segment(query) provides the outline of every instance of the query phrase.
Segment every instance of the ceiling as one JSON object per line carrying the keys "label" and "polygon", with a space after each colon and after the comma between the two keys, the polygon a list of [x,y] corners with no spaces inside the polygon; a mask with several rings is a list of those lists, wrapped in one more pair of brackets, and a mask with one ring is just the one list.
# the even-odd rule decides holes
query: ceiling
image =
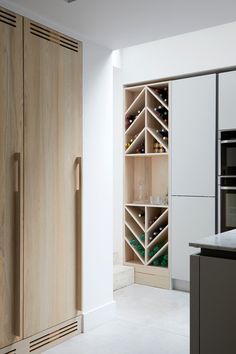
{"label": "ceiling", "polygon": [[164,38],[226,23],[231,22],[236,20],[236,0],[128,0],[77,0],[69,4],[62,0],[10,0],[7,2],[22,6],[29,11],[37,13],[37,15],[42,16],[67,28],[72,32],[78,33],[82,36],[106,47],[117,49]]}

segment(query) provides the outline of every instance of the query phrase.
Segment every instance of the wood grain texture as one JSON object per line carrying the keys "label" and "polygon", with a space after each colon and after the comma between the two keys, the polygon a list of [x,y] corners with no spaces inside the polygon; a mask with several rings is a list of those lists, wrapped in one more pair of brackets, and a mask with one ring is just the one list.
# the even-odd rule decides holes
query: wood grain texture
{"label": "wood grain texture", "polygon": [[78,258],[79,250],[75,249],[78,244],[78,227],[76,215],[82,213],[77,208],[78,204],[76,192],[76,159],[82,155],[82,49],[80,42],[78,53],[41,38],[32,35],[29,30],[30,21],[25,19],[24,27],[25,43],[24,59],[25,107],[24,144],[25,160],[24,183],[25,188],[24,201],[25,222],[24,263],[24,336],[30,336],[76,316],[79,301],[77,297],[79,276],[77,278]]}
{"label": "wood grain texture", "polygon": [[18,176],[18,188],[16,192],[16,167],[15,153],[19,154],[23,157],[23,64],[22,17],[16,15],[16,28],[0,21],[0,167],[0,264],[0,348],[4,347],[20,339],[22,328],[22,285],[20,281],[22,273],[22,258],[19,256],[22,251],[22,201],[20,195],[22,188],[22,158],[20,164],[21,175]]}

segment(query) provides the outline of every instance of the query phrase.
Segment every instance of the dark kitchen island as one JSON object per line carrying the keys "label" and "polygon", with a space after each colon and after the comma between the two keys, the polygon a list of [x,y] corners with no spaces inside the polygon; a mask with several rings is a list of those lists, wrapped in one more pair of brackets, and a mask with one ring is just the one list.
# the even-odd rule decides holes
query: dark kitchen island
{"label": "dark kitchen island", "polygon": [[192,247],[200,248],[201,250],[198,254],[190,256],[190,354],[236,354],[236,230],[231,231],[211,236],[189,244]]}

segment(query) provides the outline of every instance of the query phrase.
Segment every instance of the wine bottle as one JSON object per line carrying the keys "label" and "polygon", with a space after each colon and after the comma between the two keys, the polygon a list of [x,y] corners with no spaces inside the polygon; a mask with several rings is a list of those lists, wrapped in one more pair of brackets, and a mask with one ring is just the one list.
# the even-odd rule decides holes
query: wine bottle
{"label": "wine bottle", "polygon": [[168,104],[168,89],[167,87],[164,87],[160,88],[154,88],[154,91],[157,96],[167,104]]}
{"label": "wine bottle", "polygon": [[149,258],[152,258],[154,256],[154,252],[152,251],[151,250],[148,254]]}
{"label": "wine bottle", "polygon": [[149,220],[149,226],[151,226],[158,218],[159,217],[155,216],[153,218]]}
{"label": "wine bottle", "polygon": [[144,233],[140,235],[140,240],[144,242],[145,240],[145,234]]}
{"label": "wine bottle", "polygon": [[153,235],[149,235],[148,239],[149,243],[154,239]]}
{"label": "wine bottle", "polygon": [[161,135],[164,140],[167,140],[168,138],[168,132],[163,128],[159,129],[158,130],[157,128],[156,133]]}
{"label": "wine bottle", "polygon": [[168,267],[168,255],[163,255],[161,258],[161,263],[160,263],[162,267]]}
{"label": "wine bottle", "polygon": [[163,106],[159,105],[158,107],[154,107],[154,111],[162,118],[168,116],[168,112],[166,110]]}
{"label": "wine bottle", "polygon": [[154,111],[157,112],[162,111],[163,110],[163,106],[162,105],[158,105],[160,106],[154,107]]}
{"label": "wine bottle", "polygon": [[126,128],[127,130],[132,123],[133,123],[136,118],[136,116],[132,115],[131,115],[126,118],[126,122],[125,126],[126,124]]}
{"label": "wine bottle", "polygon": [[153,147],[153,149],[154,153],[158,153],[159,152],[160,144],[156,142],[154,142]]}
{"label": "wine bottle", "polygon": [[163,119],[163,121],[166,125],[167,127],[168,125],[168,117],[167,117]]}
{"label": "wine bottle", "polygon": [[143,217],[145,214],[144,212],[140,212],[138,215],[139,218]]}
{"label": "wine bottle", "polygon": [[157,244],[153,249],[154,254],[156,254],[159,250],[159,246]]}
{"label": "wine bottle", "polygon": [[138,242],[136,239],[131,239],[130,242],[131,245],[136,246],[137,246]]}
{"label": "wine bottle", "polygon": [[152,263],[153,266],[160,266],[160,262],[159,258],[156,258]]}
{"label": "wine bottle", "polygon": [[153,237],[156,237],[157,236],[159,232],[157,230],[153,232]]}

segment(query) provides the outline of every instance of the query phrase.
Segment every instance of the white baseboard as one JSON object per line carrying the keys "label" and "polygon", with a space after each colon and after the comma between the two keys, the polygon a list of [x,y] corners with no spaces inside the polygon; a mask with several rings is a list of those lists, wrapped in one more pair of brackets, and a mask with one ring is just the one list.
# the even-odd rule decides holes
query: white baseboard
{"label": "white baseboard", "polygon": [[176,279],[172,279],[172,286],[173,290],[177,290],[187,292],[191,291],[190,290],[190,283],[191,282],[182,280]]}
{"label": "white baseboard", "polygon": [[83,313],[83,319],[82,332],[86,332],[113,319],[115,317],[116,311],[116,305],[115,300],[111,302],[96,308],[87,312]]}

